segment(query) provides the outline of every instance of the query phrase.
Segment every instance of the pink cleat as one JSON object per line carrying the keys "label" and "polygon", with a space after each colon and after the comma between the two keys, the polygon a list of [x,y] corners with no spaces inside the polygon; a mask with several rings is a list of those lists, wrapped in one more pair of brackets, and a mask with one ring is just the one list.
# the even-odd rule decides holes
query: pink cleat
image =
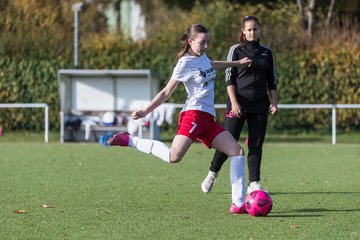
{"label": "pink cleat", "polygon": [[230,214],[247,214],[247,212],[245,208],[245,204],[244,204],[240,207],[238,207],[233,203],[230,208],[229,210]]}
{"label": "pink cleat", "polygon": [[131,135],[127,132],[120,132],[112,136],[108,142],[109,145],[112,146],[129,146],[130,136]]}

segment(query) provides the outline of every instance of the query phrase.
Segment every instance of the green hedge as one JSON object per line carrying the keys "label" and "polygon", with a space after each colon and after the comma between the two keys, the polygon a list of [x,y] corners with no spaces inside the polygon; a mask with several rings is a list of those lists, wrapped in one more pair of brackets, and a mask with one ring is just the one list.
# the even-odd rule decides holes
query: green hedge
{"label": "green hedge", "polygon": [[[205,9],[198,3],[191,12],[173,12],[171,16],[165,16],[161,23],[154,23],[146,40],[135,43],[120,37],[91,35],[86,39],[80,38],[79,61],[82,69],[150,69],[161,81],[161,87],[165,86],[176,63],[175,56],[179,46],[179,37],[191,23],[201,22],[211,31],[211,45],[208,51],[208,57],[219,60],[225,60],[229,47],[235,43],[240,21],[244,15],[255,14],[261,19],[262,24],[261,29],[264,34],[263,43],[271,47],[275,54],[278,79],[279,103],[318,104],[336,103],[341,104],[360,104],[360,49],[344,43],[340,46],[333,44],[315,44],[306,51],[296,46],[291,51],[291,45],[300,46],[299,42],[304,41],[297,16],[296,4],[287,4],[271,9],[266,9],[263,5],[251,6],[246,5],[242,6],[230,4],[225,1],[215,1]],[[45,50],[38,53],[27,49],[21,49],[17,55],[0,55],[0,103],[47,103],[50,107],[50,129],[59,129],[59,104],[57,70],[73,68],[69,49],[63,52],[64,56],[58,56],[59,50],[51,51],[44,46]],[[283,109],[278,117],[270,119],[270,129],[277,131],[328,131],[330,124],[331,110],[287,110]],[[19,129],[38,130],[43,128],[43,112],[36,110],[0,109],[0,126],[6,129]],[[337,125],[339,130],[348,132],[360,129],[360,110],[338,110]],[[216,103],[225,103],[227,97],[223,71],[217,74]],[[180,86],[174,93],[169,102],[183,103],[186,97],[185,87]],[[224,118],[223,114],[218,115],[221,122]],[[72,42],[68,47],[72,48]],[[48,53],[44,58],[44,52]]]}
{"label": "green hedge", "polygon": [[[335,103],[340,104],[360,104],[360,54],[356,51],[331,51],[323,50],[323,51],[296,53],[282,53],[276,54],[276,63],[278,79],[279,103],[285,103],[310,104],[314,103],[319,104]],[[63,59],[22,59],[7,57],[2,57],[0,61],[0,103],[47,103],[50,107],[50,127],[57,129],[59,125],[59,103],[57,73],[58,69],[65,68],[71,68],[71,64],[66,64]],[[138,43],[118,44],[116,48],[106,50],[102,49],[85,51],[81,54],[84,63],[82,67],[88,69],[139,69],[148,68],[160,78],[163,86],[165,85],[172,72],[175,62],[171,55],[174,55],[175,51],[171,53],[158,51],[153,44]],[[271,119],[271,128],[282,131],[286,130],[290,131],[296,129],[303,131],[329,129],[331,110],[309,110],[282,110],[279,117]],[[0,126],[12,129],[43,129],[43,112],[34,110],[2,109],[0,113]],[[339,129],[346,131],[359,130],[360,110],[347,109],[338,111],[337,120]],[[226,99],[226,92],[222,72],[217,76],[216,103],[224,103]],[[185,89],[181,86],[175,92],[170,102],[183,103],[186,96]],[[223,115],[218,117],[223,120]]]}
{"label": "green hedge", "polygon": [[[0,103],[48,103],[50,114],[49,118],[50,122],[50,127],[57,129],[59,121],[59,99],[58,92],[57,71],[61,68],[66,68],[63,59],[31,59],[5,56],[0,58]],[[0,109],[0,125],[5,129],[13,129],[38,130],[43,129],[44,123],[44,111],[37,109]]]}
{"label": "green hedge", "polygon": [[[314,50],[309,52],[281,54],[277,54],[277,69],[279,81],[279,103],[314,104],[360,104],[360,53],[351,49],[346,50],[328,49],[323,48]],[[302,129],[313,130],[329,130],[331,121],[331,110],[307,110],[283,110],[281,116],[275,120],[272,126],[275,129],[286,129],[290,130],[301,126]],[[359,109],[339,109],[337,112],[337,126],[342,130],[349,132],[356,129],[360,130],[360,113]]]}

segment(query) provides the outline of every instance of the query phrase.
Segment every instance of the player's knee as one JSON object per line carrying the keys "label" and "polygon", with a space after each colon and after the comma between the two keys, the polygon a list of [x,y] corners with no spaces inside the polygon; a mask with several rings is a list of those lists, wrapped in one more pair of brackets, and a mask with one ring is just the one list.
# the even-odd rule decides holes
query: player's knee
{"label": "player's knee", "polygon": [[245,153],[244,149],[240,146],[240,150],[239,154],[240,156],[244,156],[245,154]]}
{"label": "player's knee", "polygon": [[239,149],[238,152],[239,150],[238,155],[240,156],[244,156],[245,154],[244,149],[240,146],[239,145]]}
{"label": "player's knee", "polygon": [[178,154],[171,154],[170,157],[170,163],[177,163],[181,161],[183,157],[184,156],[182,156]]}
{"label": "player's knee", "polygon": [[230,157],[235,156],[244,156],[245,153],[243,148],[239,145],[235,146],[237,147],[234,147],[229,155]]}
{"label": "player's knee", "polygon": [[181,158],[170,158],[170,163],[177,163],[181,161],[183,159]]}

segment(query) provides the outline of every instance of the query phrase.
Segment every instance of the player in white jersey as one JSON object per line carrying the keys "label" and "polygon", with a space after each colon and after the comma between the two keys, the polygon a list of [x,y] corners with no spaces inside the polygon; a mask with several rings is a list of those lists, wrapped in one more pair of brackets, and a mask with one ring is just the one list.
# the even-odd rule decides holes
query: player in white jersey
{"label": "player in white jersey", "polygon": [[202,142],[207,148],[214,148],[219,151],[226,153],[231,159],[230,170],[230,177],[232,188],[232,203],[230,207],[230,213],[235,214],[247,213],[244,206],[245,194],[244,151],[231,134],[215,121],[214,93],[215,79],[216,74],[215,69],[224,69],[241,65],[249,66],[252,61],[246,57],[237,61],[212,61],[206,56],[205,52],[208,46],[210,38],[210,34],[208,30],[200,24],[193,24],[181,38],[183,45],[177,55],[177,63],[173,71],[171,78],[167,84],[154,98],[145,109],[132,112],[132,118],[137,119],[142,118],[169,99],[173,92],[181,81],[184,85],[188,94],[187,99],[181,112],[178,123],[178,130],[170,148],[160,141],[140,138],[121,132],[114,135],[109,141],[109,145],[114,146],[128,146],[145,153],[152,154],[166,162],[171,163],[177,163],[183,158],[193,141],[198,140]]}
{"label": "player in white jersey", "polygon": [[216,73],[214,68],[211,63],[211,61],[204,52],[201,56],[193,56],[186,54],[180,58],[172,74],[171,79],[175,79],[179,81],[184,83],[186,90],[188,94],[188,97],[183,107],[182,111],[191,110],[197,110],[210,113],[215,116],[214,99],[214,90]]}

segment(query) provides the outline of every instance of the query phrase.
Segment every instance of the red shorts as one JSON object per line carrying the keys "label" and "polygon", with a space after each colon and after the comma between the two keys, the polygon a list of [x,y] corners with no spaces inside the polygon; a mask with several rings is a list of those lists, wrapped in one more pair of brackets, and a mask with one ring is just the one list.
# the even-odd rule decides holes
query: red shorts
{"label": "red shorts", "polygon": [[221,125],[216,122],[214,116],[208,113],[202,111],[194,110],[188,110],[181,113],[179,118],[178,125],[178,130],[176,135],[183,135],[188,137],[192,139],[193,141],[198,140],[203,143],[206,147],[211,148],[211,144],[215,137],[219,134],[225,130]]}

